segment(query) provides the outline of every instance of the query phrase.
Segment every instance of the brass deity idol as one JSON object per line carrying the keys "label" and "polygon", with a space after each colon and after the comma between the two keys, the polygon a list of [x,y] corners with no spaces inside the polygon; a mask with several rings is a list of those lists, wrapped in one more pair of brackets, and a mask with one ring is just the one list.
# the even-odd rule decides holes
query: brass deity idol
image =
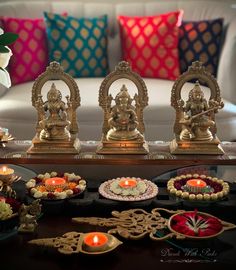
{"label": "brass deity idol", "polygon": [[[97,153],[102,154],[148,154],[148,146],[144,139],[143,109],[147,106],[148,102],[147,90],[144,82],[139,75],[131,71],[129,64],[123,61],[119,63],[114,72],[110,73],[104,80],[101,85],[99,92],[99,105],[104,109],[104,119],[102,141],[97,149]],[[109,92],[109,88],[113,82],[122,78],[126,78],[132,81],[137,86],[138,94],[136,93],[132,99],[127,88],[124,84],[114,99]]]}
{"label": "brass deity idol", "polygon": [[[32,145],[28,151],[28,153],[33,154],[50,153],[55,154],[60,153],[73,154],[77,154],[80,148],[80,143],[77,137],[78,130],[78,126],[76,118],[76,110],[79,105],[80,107],[80,98],[78,86],[70,75],[65,73],[60,65],[56,62],[52,62],[49,67],[47,67],[46,71],[37,78],[33,86],[32,93],[32,103],[38,113],[38,120],[36,128],[36,135],[32,141]],[[67,85],[70,91],[70,96],[66,96],[66,104],[62,99],[62,95],[53,82],[47,94],[47,100],[43,102],[41,91],[43,86],[48,80],[62,79]]]}
{"label": "brass deity idol", "polygon": [[[41,132],[40,133],[40,139],[51,140],[62,140],[66,139],[67,141],[70,137],[70,134],[67,128],[71,122],[67,120],[67,116],[65,102],[62,101],[62,97],[61,92],[57,89],[56,88],[55,84],[53,83],[50,90],[47,95],[47,100],[43,105],[43,109],[44,107],[45,114],[39,124],[42,128]],[[48,116],[46,116],[46,111],[50,112]],[[39,107],[39,103],[37,106]]]}
{"label": "brass deity idol", "polygon": [[[189,67],[188,71],[181,75],[179,79],[175,83],[172,90],[171,99],[171,105],[176,109],[176,119],[174,128],[175,136],[176,138],[171,142],[170,149],[172,154],[223,154],[224,152],[220,145],[220,142],[216,135],[216,130],[215,115],[224,105],[221,100],[219,87],[213,76],[207,72],[200,62],[194,62],[191,67]],[[206,81],[211,91],[209,101],[204,97],[204,93],[201,88],[198,80],[197,79],[194,86],[190,91],[186,103],[181,97],[181,90],[184,83],[195,78]]]}

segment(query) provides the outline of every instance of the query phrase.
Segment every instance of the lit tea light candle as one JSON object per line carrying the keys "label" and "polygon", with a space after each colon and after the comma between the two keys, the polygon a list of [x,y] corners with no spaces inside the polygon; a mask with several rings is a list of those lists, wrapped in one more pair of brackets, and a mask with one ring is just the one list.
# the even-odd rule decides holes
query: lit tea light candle
{"label": "lit tea light candle", "polygon": [[66,180],[64,178],[54,177],[55,178],[50,178],[45,180],[45,185],[46,189],[50,191],[54,191],[55,189],[60,188],[64,189],[66,185]]}
{"label": "lit tea light candle", "polygon": [[98,232],[92,232],[87,234],[86,234],[83,241],[87,248],[88,248],[92,251],[97,251],[102,250],[106,246],[108,242],[108,238],[104,233]]}
{"label": "lit tea light candle", "polygon": [[198,179],[191,179],[187,181],[186,185],[189,191],[192,192],[197,193],[202,192],[202,191],[207,185],[205,181]]}
{"label": "lit tea light candle", "polygon": [[132,188],[137,186],[137,181],[134,179],[123,179],[119,181],[119,186],[123,188]]}
{"label": "lit tea light candle", "polygon": [[14,173],[14,170],[10,168],[6,167],[8,166],[4,166],[0,168],[0,178],[2,181],[6,181],[11,179]]}

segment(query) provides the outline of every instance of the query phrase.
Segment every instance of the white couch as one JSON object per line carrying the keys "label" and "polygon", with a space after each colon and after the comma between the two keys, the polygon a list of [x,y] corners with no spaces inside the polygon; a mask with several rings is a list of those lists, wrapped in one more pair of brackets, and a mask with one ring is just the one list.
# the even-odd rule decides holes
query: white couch
{"label": "white couch", "polygon": [[[48,2],[44,1],[38,2],[8,2],[0,4],[0,15],[15,17],[42,17],[43,11],[49,11],[57,13],[67,11],[69,15],[80,17],[90,17],[108,14],[109,22],[109,48],[108,50],[110,69],[113,70],[115,65],[121,60],[121,54],[118,27],[116,21],[116,15],[153,15],[176,10],[180,8],[184,10],[184,20],[196,20],[211,19],[223,17],[226,30],[225,42],[222,48],[219,64],[217,78],[225,104],[225,108],[218,113],[217,118],[218,137],[222,140],[236,140],[236,97],[235,93],[236,77],[236,34],[235,30],[236,26],[236,10],[232,9],[229,3],[225,2],[203,1],[169,1],[161,0],[156,2],[134,3],[109,3],[109,1],[102,3],[88,2],[84,3],[76,2]],[[27,82],[10,88],[0,98],[0,126],[9,128],[10,132],[19,139],[32,139],[35,133],[36,112],[31,103],[31,90],[33,82]],[[175,111],[170,105],[170,93],[174,82],[172,81],[157,79],[144,79],[148,89],[149,101],[149,106],[145,109],[144,114],[146,130],[145,136],[147,140],[171,140],[173,137],[173,127],[175,115]],[[99,140],[101,137],[101,129],[103,121],[103,114],[102,110],[98,105],[98,91],[103,78],[80,78],[75,80],[79,86],[81,97],[81,106],[78,110],[79,132],[79,138],[83,140]],[[55,83],[65,96],[64,84]],[[186,88],[190,90],[193,84],[186,84]],[[132,83],[127,83],[128,89],[133,87]],[[119,86],[114,85],[114,88]]]}

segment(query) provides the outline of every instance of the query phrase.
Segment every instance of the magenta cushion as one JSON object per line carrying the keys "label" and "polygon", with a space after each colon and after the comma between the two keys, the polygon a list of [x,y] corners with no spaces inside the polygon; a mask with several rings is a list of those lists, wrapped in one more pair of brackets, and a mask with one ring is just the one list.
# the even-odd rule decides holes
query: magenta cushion
{"label": "magenta cushion", "polygon": [[8,69],[11,79],[13,85],[29,81],[35,80],[45,69],[48,64],[48,52],[46,36],[46,27],[43,19],[41,18],[36,19],[20,18],[2,17],[1,22],[3,26],[4,32],[11,32],[18,33],[19,37],[10,47],[13,53],[9,64]]}

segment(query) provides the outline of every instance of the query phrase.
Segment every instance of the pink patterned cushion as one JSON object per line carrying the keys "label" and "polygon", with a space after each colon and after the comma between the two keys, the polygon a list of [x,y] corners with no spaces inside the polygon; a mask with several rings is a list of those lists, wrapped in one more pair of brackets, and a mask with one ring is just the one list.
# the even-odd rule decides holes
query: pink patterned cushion
{"label": "pink patterned cushion", "polygon": [[18,18],[2,17],[1,19],[3,27],[5,32],[13,32],[19,34],[19,38],[9,47],[12,49],[13,55],[9,64],[8,68],[12,82],[12,84],[17,84],[29,81],[35,80],[45,69],[48,64],[48,52],[46,34],[46,27],[43,19],[39,18],[39,19]]}

